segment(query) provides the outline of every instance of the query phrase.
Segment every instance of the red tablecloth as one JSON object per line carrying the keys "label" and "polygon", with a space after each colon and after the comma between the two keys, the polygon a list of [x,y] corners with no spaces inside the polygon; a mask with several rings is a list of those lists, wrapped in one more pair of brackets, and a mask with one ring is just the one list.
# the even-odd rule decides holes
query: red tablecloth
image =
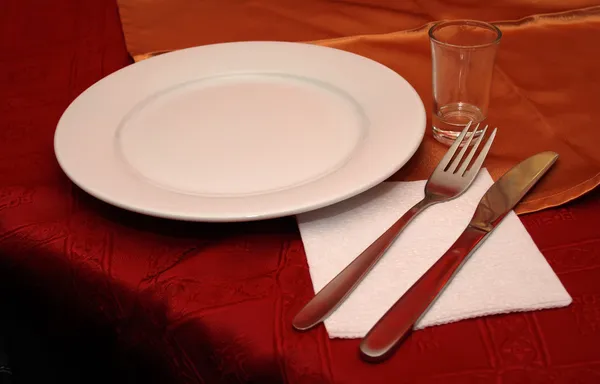
{"label": "red tablecloth", "polygon": [[[181,223],[145,217],[113,208],[90,197],[73,186],[58,167],[53,155],[53,134],[57,122],[68,103],[94,82],[129,63],[114,0],[3,0],[0,13],[0,284],[3,316],[14,319],[10,324],[27,324],[52,345],[47,354],[64,375],[87,382],[252,383],[369,383],[389,382],[432,383],[599,383],[600,379],[600,197],[597,191],[567,206],[522,217],[526,227],[574,299],[574,304],[564,309],[486,317],[417,331],[391,360],[377,366],[361,362],[357,354],[358,340],[329,340],[323,327],[307,333],[295,333],[289,323],[294,314],[313,293],[301,241],[293,218],[234,225],[212,225]],[[17,362],[16,372],[37,369]]]}

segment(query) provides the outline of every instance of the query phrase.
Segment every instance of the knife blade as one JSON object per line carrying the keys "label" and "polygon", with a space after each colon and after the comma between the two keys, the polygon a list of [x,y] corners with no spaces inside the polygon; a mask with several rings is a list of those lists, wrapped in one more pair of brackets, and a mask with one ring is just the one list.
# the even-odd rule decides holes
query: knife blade
{"label": "knife blade", "polygon": [[433,303],[452,278],[469,257],[487,237],[500,224],[502,220],[552,166],[558,158],[558,154],[550,151],[536,154],[523,161],[508,171],[489,188],[481,199],[467,227],[454,243],[434,265],[422,276],[409,289],[383,316],[371,329],[360,344],[361,355],[366,361],[377,362],[388,358],[413,329],[414,325]]}

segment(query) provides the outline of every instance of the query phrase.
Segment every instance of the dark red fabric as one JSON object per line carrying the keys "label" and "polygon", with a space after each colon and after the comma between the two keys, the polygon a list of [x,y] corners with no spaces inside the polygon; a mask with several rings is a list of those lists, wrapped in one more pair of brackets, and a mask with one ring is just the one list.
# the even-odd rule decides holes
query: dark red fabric
{"label": "dark red fabric", "polygon": [[114,0],[2,0],[0,15],[0,286],[4,315],[10,308],[17,322],[35,322],[40,333],[72,356],[61,363],[74,365],[71,372],[88,370],[90,382],[249,383],[548,383],[600,383],[600,196],[597,191],[567,206],[522,217],[523,222],[573,297],[573,305],[563,309],[480,318],[416,332],[391,360],[377,366],[361,362],[357,354],[358,340],[329,340],[323,327],[307,333],[295,333],[289,324],[294,314],[313,294],[303,249],[293,218],[258,223],[211,225],[170,222],[129,213],[103,204],[75,188],[60,170],[53,156],[53,134],[57,122],[68,103],[94,82],[131,62],[127,56]]}

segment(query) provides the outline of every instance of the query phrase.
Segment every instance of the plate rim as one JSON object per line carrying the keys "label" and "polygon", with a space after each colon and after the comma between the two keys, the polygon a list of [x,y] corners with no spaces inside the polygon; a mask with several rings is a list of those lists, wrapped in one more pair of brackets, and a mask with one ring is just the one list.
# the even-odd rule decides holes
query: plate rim
{"label": "plate rim", "polygon": [[[368,183],[357,183],[357,187],[338,194],[333,198],[328,198],[316,203],[312,203],[308,200],[302,204],[296,203],[290,204],[288,208],[271,210],[262,213],[252,214],[232,214],[223,212],[215,214],[183,214],[179,212],[168,212],[141,206],[133,206],[113,198],[110,192],[99,191],[82,183],[77,176],[72,174],[67,163],[60,155],[59,142],[59,132],[63,119],[74,103],[93,90],[98,85],[117,75],[119,72],[135,70],[135,65],[142,62],[134,63],[121,68],[99,79],[74,98],[63,112],[56,126],[53,143],[55,156],[60,168],[74,185],[91,196],[112,206],[128,211],[158,218],[181,221],[215,223],[238,222],[246,222],[279,218],[300,214],[333,205],[361,194],[383,182],[400,170],[412,159],[424,140],[427,123],[426,109],[422,99],[414,87],[401,75],[384,64],[365,56],[352,52],[333,47],[324,46],[311,43],[272,41],[240,41],[216,43],[186,48],[151,57],[141,62],[158,61],[169,55],[183,55],[187,52],[200,50],[206,47],[255,44],[264,45],[310,46],[319,49],[339,51],[347,55],[351,55],[361,60],[366,60],[386,71],[390,72],[407,86],[407,90],[411,91],[419,107],[419,119],[421,123],[414,127],[416,136],[415,145],[404,151],[402,156],[403,160],[397,162],[386,172],[381,172],[380,176],[372,178]],[[235,198],[243,199],[243,196]]]}

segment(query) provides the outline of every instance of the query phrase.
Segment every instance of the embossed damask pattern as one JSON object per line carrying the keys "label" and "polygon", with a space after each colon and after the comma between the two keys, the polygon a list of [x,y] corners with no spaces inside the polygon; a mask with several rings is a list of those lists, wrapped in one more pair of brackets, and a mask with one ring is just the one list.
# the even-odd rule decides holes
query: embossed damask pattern
{"label": "embossed damask pattern", "polygon": [[190,224],[153,219],[115,209],[86,195],[68,181],[54,160],[52,142],[55,125],[70,101],[94,82],[131,62],[127,56],[114,0],[58,0],[51,2],[4,0],[0,14],[0,166],[0,278],[4,292],[31,292],[27,305],[51,308],[41,322],[62,340],[85,340],[79,353],[98,357],[100,367],[120,375],[110,381],[189,383],[369,383],[385,382],[414,383],[600,383],[600,197],[597,192],[568,206],[521,217],[529,231],[575,300],[572,306],[563,309],[474,319],[416,332],[390,361],[375,366],[360,362],[357,352],[358,340],[329,340],[323,327],[304,333],[293,332],[289,323],[298,309],[313,295],[303,249],[293,218],[250,224],[212,225]]}

